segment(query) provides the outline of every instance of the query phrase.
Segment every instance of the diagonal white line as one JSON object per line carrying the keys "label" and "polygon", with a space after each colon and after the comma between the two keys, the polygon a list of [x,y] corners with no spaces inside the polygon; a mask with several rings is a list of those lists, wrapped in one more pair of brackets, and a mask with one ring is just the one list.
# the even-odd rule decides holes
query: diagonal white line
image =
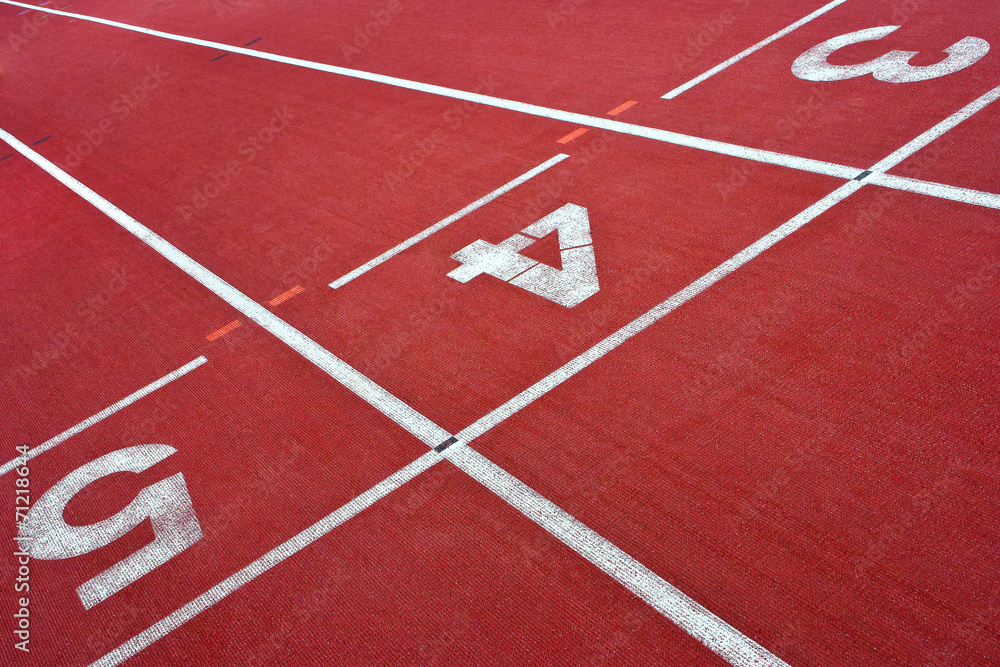
{"label": "diagonal white line", "polygon": [[[611,131],[748,160],[846,179],[853,179],[863,172],[859,168],[716,141],[655,128],[629,124],[604,117],[597,117],[555,109],[388,76],[346,68],[195,38],[179,35],[85,15],[49,9],[44,13],[60,15],[171,40],[301,67],[467,101],[523,113]],[[975,204],[995,207],[1000,195],[915,180],[900,181],[890,178],[872,180],[873,184]],[[0,3],[36,10],[40,8],[13,0],[0,0]]]}
{"label": "diagonal white line", "polygon": [[725,660],[735,667],[787,667],[787,664],[741,633],[650,570],[612,543],[467,445],[454,445],[445,451],[445,457],[456,466],[600,569]]}
{"label": "diagonal white line", "polygon": [[458,211],[410,238],[331,283],[330,287],[336,289],[342,286],[442,229],[525,182],[570,156],[563,154],[558,154],[544,163],[532,169]]}
{"label": "diagonal white line", "polygon": [[93,663],[91,667],[109,667],[120,664],[222,600],[367,508],[404,484],[442,460],[442,455],[432,450],[290,539],[278,546],[144,631]]}
{"label": "diagonal white line", "polygon": [[451,436],[446,431],[299,331],[198,263],[177,248],[4,130],[0,128],[0,138],[16,150],[69,188],[240,312],[286,344],[347,388],[426,444],[434,446]]}
{"label": "diagonal white line", "polygon": [[999,86],[964,107],[891,154],[872,167],[872,173],[862,181],[850,181],[710,271],[633,321],[461,431],[457,436],[461,442],[468,443],[511,416],[668,314],[678,307],[734,271],[858,190],[871,179],[882,181],[893,180],[912,183],[922,182],[885,175],[880,171],[895,166],[932,141],[1000,98]]}
{"label": "diagonal white line", "polygon": [[26,455],[19,457],[0,466],[0,476],[22,465],[27,461],[57,446],[66,440],[173,381],[204,364],[207,360],[203,355],[182,367],[153,382],[89,418],[45,442],[29,450]]}
{"label": "diagonal white line", "polygon": [[[387,490],[376,487],[296,537],[268,554],[98,661],[95,665],[117,665],[319,537],[440,460],[437,449],[442,449],[455,464],[668,617],[736,667],[779,666],[784,663],[680,592],[609,542],[479,454],[466,444],[604,355],[865,185],[863,181],[852,180],[628,325],[462,431],[456,442],[440,427],[264,309],[2,129],[1,138],[204,285],[426,443],[444,443],[389,480]],[[996,91],[992,91],[880,162],[872,171],[891,167],[991,102]],[[400,80],[348,70],[354,76],[402,85]],[[33,8],[10,0],[0,0],[8,4]],[[248,51],[237,47],[224,47],[233,52]],[[127,27],[150,35],[157,32]],[[203,42],[186,37],[178,41]],[[418,89],[424,83],[404,86]],[[88,19],[112,25],[116,22]]]}
{"label": "diagonal white line", "polygon": [[[695,137],[665,130],[629,124],[608,118],[570,112],[429,84],[250,49],[151,29],[101,18],[55,10],[46,10],[45,13],[65,16],[157,37],[305,68],[481,104],[585,126],[604,129],[721,154],[847,179],[856,177],[862,170],[857,168]],[[37,10],[35,6],[11,0],[0,0],[0,3]]]}
{"label": "diagonal white line", "polygon": [[672,99],[689,89],[772,43],[845,2],[847,0],[835,0],[771,36],[763,40],[680,86],[663,95],[661,99]]}
{"label": "diagonal white line", "polygon": [[862,187],[864,182],[851,180],[814,204],[656,306],[484,416],[458,433],[457,438],[464,443],[468,443],[512,416],[519,411],[661,319],[674,310],[759,255]]}

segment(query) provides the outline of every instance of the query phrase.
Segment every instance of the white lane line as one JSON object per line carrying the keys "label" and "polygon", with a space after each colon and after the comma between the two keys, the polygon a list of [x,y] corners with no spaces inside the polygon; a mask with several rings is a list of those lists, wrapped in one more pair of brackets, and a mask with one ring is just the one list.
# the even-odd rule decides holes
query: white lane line
{"label": "white lane line", "polygon": [[156,641],[173,631],[304,548],[314,542],[418,475],[442,460],[442,455],[432,450],[282,544],[275,548],[101,658],[92,663],[92,667],[112,667],[136,655]]}
{"label": "white lane line", "polygon": [[445,458],[640,598],[729,663],[735,667],[788,667],[785,663],[667,582],[609,541],[470,447],[456,444],[445,451]]}
{"label": "white lane line", "polygon": [[[863,184],[874,183],[881,185],[895,181],[911,184],[908,190],[918,192],[913,186],[925,182],[884,175],[883,171],[892,168],[930,143],[1000,98],[1000,86],[981,96],[874,165],[869,176],[861,181],[850,181],[831,193],[649,311],[461,431],[456,437],[466,444],[495,426],[622,344],[692,298],[858,190]],[[983,200],[966,202],[996,207],[996,200]],[[997,197],[988,193],[975,193],[983,197]]]}
{"label": "white lane line", "polygon": [[505,420],[560,384],[618,347],[686,302],[765,251],[862,187],[865,182],[851,180],[693,282],[689,285],[606,338],[458,433],[456,437],[463,443],[468,443]]}
{"label": "white lane line", "polygon": [[[100,18],[48,9],[46,13],[60,15],[171,40],[315,70],[476,103],[523,113],[660,141],[667,143],[799,170],[847,179],[856,177],[862,170],[857,168],[695,137],[660,129],[634,125],[604,117],[597,117],[543,107],[465,91],[311,61],[164,32]],[[38,10],[35,6],[11,0],[0,0],[0,3]]]}
{"label": "white lane line", "polygon": [[663,95],[660,99],[673,99],[682,93],[732,65],[790,33],[805,24],[846,2],[846,0],[835,0],[771,36],[754,45],[680,86]]}
{"label": "white lane line", "polygon": [[559,154],[554,157],[516,178],[437,223],[331,283],[330,287],[336,289],[356,278],[433,234],[539,174],[570,156],[563,154]]}
{"label": "white lane line", "polygon": [[929,144],[972,116],[985,108],[1000,97],[1000,85],[984,94],[947,118],[937,124],[885,158],[872,167],[871,171],[878,173],[887,171]]}
{"label": "white lane line", "polygon": [[260,326],[289,346],[347,388],[426,444],[434,446],[451,436],[446,431],[296,329],[204,267],[73,177],[1,128],[0,138],[12,147],[79,195],[175,265]]}
{"label": "white lane line", "polygon": [[19,457],[0,466],[0,476],[4,475],[25,462],[55,447],[75,435],[175,380],[183,376],[207,362],[205,356],[201,356],[187,364],[140,389],[107,408],[49,440],[29,450],[26,455]]}
{"label": "white lane line", "polygon": [[996,209],[1000,209],[1000,195],[991,193],[904,177],[874,172],[864,179],[867,184],[881,186],[896,190],[932,196],[937,198],[950,200],[978,206]]}
{"label": "white lane line", "polygon": [[[267,60],[467,101],[523,113],[650,139],[666,143],[788,168],[846,179],[853,179],[862,173],[863,169],[732,144],[608,119],[554,109],[428,84],[249,49],[155,30],[95,17],[56,10],[46,10],[50,14],[56,14],[162,38]],[[881,186],[914,192],[975,204],[981,201],[993,202],[999,195],[915,180],[901,181],[888,178],[877,180]],[[37,7],[12,0],[0,0],[0,3],[37,10]]]}

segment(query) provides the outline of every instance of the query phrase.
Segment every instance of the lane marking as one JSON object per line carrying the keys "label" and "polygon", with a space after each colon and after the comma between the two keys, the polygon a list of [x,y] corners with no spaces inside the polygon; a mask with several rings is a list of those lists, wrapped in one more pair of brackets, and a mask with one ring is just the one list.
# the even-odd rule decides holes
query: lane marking
{"label": "lane marking", "polygon": [[274,306],[278,305],[304,291],[301,285],[296,285],[296,286],[281,294],[275,297],[268,302],[269,305]]}
{"label": "lane marking", "polygon": [[711,650],[735,667],[788,667],[785,663],[647,568],[615,545],[467,445],[449,447],[444,456],[453,464],[608,575]]}
{"label": "lane marking", "polygon": [[230,54],[227,53],[224,53],[214,58],[212,58],[212,62],[217,61],[226,56]]}
{"label": "lane marking", "polygon": [[[463,100],[518,112],[660,141],[666,143],[848,180],[856,178],[863,169],[681,134],[665,130],[630,124],[615,120],[553,109],[399,78],[346,68],[178,35],[86,15],[49,10],[49,12],[148,35],[272,61],[456,99]],[[873,180],[869,177],[868,182],[895,189],[920,193],[966,203],[976,203],[980,201],[1000,201],[1000,195],[922,181],[899,181],[890,178]],[[0,3],[31,9],[38,9],[16,0],[0,0]]]}
{"label": "lane marking", "polygon": [[34,448],[29,450],[25,456],[19,457],[0,466],[0,477],[20,465],[22,461],[29,460],[59,445],[66,440],[164,386],[206,363],[207,359],[203,355],[187,364],[140,389],[100,412]]}
{"label": "lane marking", "polygon": [[464,443],[468,443],[493,428],[628,340],[661,319],[681,305],[708,288],[862,187],[862,182],[851,180],[724,262],[642,315],[481,418],[458,433],[457,437]]}
{"label": "lane marking", "polygon": [[860,181],[863,180],[874,172],[870,171],[872,170],[865,170],[865,171],[858,175],[854,180]]}
{"label": "lane marking", "polygon": [[660,99],[672,99],[689,89],[772,43],[847,1],[848,0],[834,0],[814,12],[723,62],[693,79],[663,95]]}
{"label": "lane marking", "polygon": [[16,153],[10,153],[6,155],[5,155],[2,157],[0,157],[0,161],[6,160],[7,158],[11,157]]}
{"label": "lane marking", "polygon": [[[647,138],[667,143],[845,179],[853,179],[862,169],[706,139],[655,128],[634,125],[611,119],[570,112],[384,75],[264,52],[202,39],[179,35],[87,15],[50,10],[50,12],[112,27],[162,38],[305,68],[471,102],[579,125]],[[32,9],[37,8],[15,0],[0,0],[0,3]]]}
{"label": "lane marking", "polygon": [[38,145],[43,142],[51,138],[52,136],[53,135],[49,135],[45,137],[37,141],[36,141],[32,144],[33,146]]}
{"label": "lane marking", "polygon": [[630,108],[639,103],[636,101],[630,100],[615,108],[606,113],[610,116],[615,116]]}
{"label": "lane marking", "polygon": [[565,144],[571,142],[571,141],[589,131],[589,128],[579,128],[557,140],[557,143]]}
{"label": "lane marking", "polygon": [[101,196],[4,130],[0,128],[0,138],[12,147],[98,209],[151,248],[229,304],[235,309],[279,339],[338,382],[426,444],[433,447],[451,435],[439,426],[278,317],[262,305],[251,299]]}
{"label": "lane marking", "polygon": [[262,37],[258,37],[245,44],[244,43],[244,47],[249,46],[252,44],[253,44],[262,39]]}
{"label": "lane marking", "polygon": [[887,171],[946,133],[988,106],[1000,97],[1000,86],[997,86],[973,101],[892,153],[872,167],[872,171],[878,173]]}
{"label": "lane marking", "polygon": [[[897,165],[930,143],[1000,98],[1000,85],[975,100],[895,151],[872,167],[864,180],[851,180],[689,285],[583,353],[461,431],[456,436],[463,442],[468,443],[505,420],[671,312],[678,307],[777,243],[867,184],[894,181],[905,183],[909,180],[881,173]],[[980,192],[994,201],[968,202],[1000,209],[1000,196]],[[948,187],[934,184],[936,188]]]}
{"label": "lane marking", "polygon": [[442,460],[441,454],[429,451],[408,465],[232,575],[204,593],[93,663],[91,667],[113,667],[136,655],[153,643],[186,623],[225,598],[322,537]]}
{"label": "lane marking", "polygon": [[241,322],[236,319],[223,327],[207,335],[206,338],[209,342],[214,341],[230,332],[240,326],[241,326]]}
{"label": "lane marking", "polygon": [[509,191],[569,157],[565,154],[558,154],[540,165],[528,171],[430,227],[419,233],[329,284],[331,288],[336,289],[340,287],[393,257],[405,250]]}

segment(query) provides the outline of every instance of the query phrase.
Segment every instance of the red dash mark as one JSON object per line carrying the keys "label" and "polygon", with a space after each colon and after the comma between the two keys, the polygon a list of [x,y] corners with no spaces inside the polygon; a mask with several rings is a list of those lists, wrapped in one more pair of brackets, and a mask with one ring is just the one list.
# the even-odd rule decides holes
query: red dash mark
{"label": "red dash mark", "polygon": [[637,104],[639,102],[630,100],[610,111],[606,114],[610,116],[615,116]]}
{"label": "red dash mark", "polygon": [[291,289],[272,299],[268,302],[270,306],[275,306],[304,291],[304,290],[299,284]]}
{"label": "red dash mark", "polygon": [[214,341],[230,332],[240,326],[241,322],[237,320],[232,322],[206,336],[208,341]]}
{"label": "red dash mark", "polygon": [[590,128],[579,128],[556,141],[563,144],[568,143],[578,137],[587,132]]}

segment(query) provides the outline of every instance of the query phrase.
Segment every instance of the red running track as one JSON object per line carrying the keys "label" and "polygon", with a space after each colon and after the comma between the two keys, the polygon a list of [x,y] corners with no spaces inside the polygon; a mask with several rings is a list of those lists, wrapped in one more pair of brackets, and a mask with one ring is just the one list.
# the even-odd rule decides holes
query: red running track
{"label": "red running track", "polygon": [[[991,665],[1000,661],[997,411],[1000,250],[996,209],[866,185],[645,330],[484,430],[468,427],[845,184],[842,179],[594,128],[572,137],[576,124],[150,36],[67,16],[48,15],[0,6],[0,128],[22,142],[0,156],[2,330],[3,464],[25,443],[36,447],[197,358],[201,365],[71,437],[0,478],[10,505],[2,536],[14,545],[21,488],[37,508],[64,488],[66,476],[115,451],[157,442],[177,451],[139,474],[113,471],[70,495],[62,517],[69,526],[89,526],[116,516],[146,488],[181,473],[201,534],[192,544],[88,609],[76,588],[155,540],[149,519],[78,556],[60,559],[0,557],[8,632],[0,639],[4,665],[85,665],[109,655],[136,665],[420,664]],[[820,7],[819,3],[634,3],[625,9],[578,0],[510,5],[394,2],[311,7],[226,0],[191,7],[88,1],[65,8],[69,12],[598,117],[632,100],[617,121],[866,169],[998,85],[995,52],[950,75],[897,85],[866,76],[831,82],[798,80],[789,65],[816,43],[866,27],[901,25],[882,41],[850,45],[829,58],[834,66],[866,61],[894,48],[921,52],[910,64],[928,66],[964,36],[1000,42],[993,9],[971,1],[869,5],[849,0],[669,101],[660,96]],[[479,240],[497,244],[568,202],[587,209],[601,291],[571,309],[484,274],[464,284],[450,278],[456,252]],[[464,439],[442,452],[356,382],[336,381],[206,283],[201,284],[38,167],[43,157],[93,191],[439,427]],[[895,174],[995,194],[996,105],[979,111],[890,170]],[[521,514],[517,492],[476,484],[455,452],[471,447],[593,531],[613,565],[604,568],[538,499]],[[701,641],[627,574],[629,556],[712,613],[720,641]],[[336,290],[327,284],[560,153],[569,157]],[[553,237],[521,253],[559,268]],[[17,612],[30,609],[30,653],[17,649]],[[725,652],[734,640],[763,647],[758,663]],[[292,554],[286,546],[319,525],[324,533]],[[14,586],[31,583],[27,603]]]}

